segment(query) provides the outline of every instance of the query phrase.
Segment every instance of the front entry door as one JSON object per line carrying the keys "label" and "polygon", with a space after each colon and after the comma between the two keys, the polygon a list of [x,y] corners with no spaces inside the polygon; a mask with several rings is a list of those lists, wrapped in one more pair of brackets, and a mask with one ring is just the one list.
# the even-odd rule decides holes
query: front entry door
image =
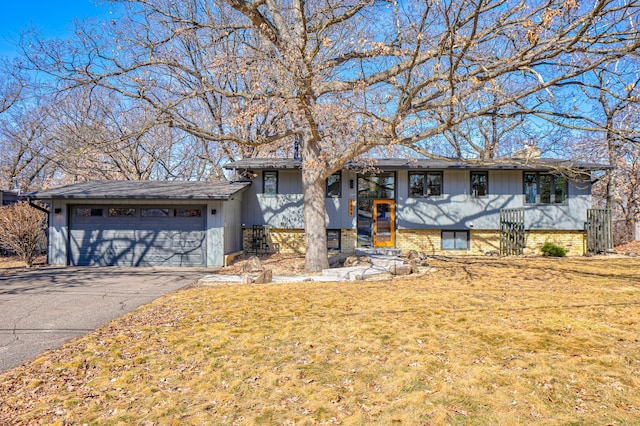
{"label": "front entry door", "polygon": [[373,243],[374,247],[394,247],[395,243],[395,205],[393,200],[373,200]]}

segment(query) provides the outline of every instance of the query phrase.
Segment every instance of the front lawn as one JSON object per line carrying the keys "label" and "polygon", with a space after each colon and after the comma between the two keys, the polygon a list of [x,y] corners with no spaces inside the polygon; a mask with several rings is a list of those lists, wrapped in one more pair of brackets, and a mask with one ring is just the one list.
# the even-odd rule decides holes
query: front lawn
{"label": "front lawn", "polygon": [[640,258],[456,258],[431,260],[438,271],[428,276],[382,281],[269,285],[237,285],[192,288],[168,295],[115,321],[89,335],[0,376],[0,424],[30,423],[113,424],[466,424],[634,424],[640,417]]}

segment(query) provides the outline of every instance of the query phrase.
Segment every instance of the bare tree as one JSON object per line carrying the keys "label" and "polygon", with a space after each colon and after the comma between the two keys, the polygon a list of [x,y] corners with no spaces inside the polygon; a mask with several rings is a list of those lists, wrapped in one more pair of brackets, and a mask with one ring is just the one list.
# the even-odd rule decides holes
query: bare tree
{"label": "bare tree", "polygon": [[[294,136],[300,139],[303,168],[304,215],[307,243],[305,270],[316,271],[328,266],[325,229],[324,180],[350,160],[376,147],[407,147],[430,157],[437,153],[430,141],[474,123],[485,123],[490,133],[499,130],[490,118],[517,107],[521,115],[535,113],[564,85],[602,64],[636,51],[640,45],[636,24],[638,19],[638,0],[597,0],[592,4],[556,0],[511,2],[503,0],[456,0],[441,2],[403,2],[375,0],[326,1],[266,0],[182,1],[123,0],[123,16],[96,29],[96,25],[77,28],[78,38],[67,48],[32,39],[31,64],[62,79],[71,87],[100,87],[146,104],[160,122],[217,145],[231,159],[248,151],[277,156],[288,150]],[[476,141],[469,136],[457,153],[480,151],[468,144]],[[483,155],[490,155],[496,148],[490,144]],[[493,135],[486,135],[492,145],[496,140]]]}
{"label": "bare tree", "polygon": [[0,62],[0,114],[6,111],[20,99],[25,84],[24,80],[15,67],[4,60]]}
{"label": "bare tree", "polygon": [[15,252],[19,257],[23,261],[30,267],[37,256],[37,249],[46,244],[46,239],[44,231],[44,226],[46,219],[46,215],[41,211],[31,206],[25,202],[19,202],[11,205],[0,207],[0,246]]}

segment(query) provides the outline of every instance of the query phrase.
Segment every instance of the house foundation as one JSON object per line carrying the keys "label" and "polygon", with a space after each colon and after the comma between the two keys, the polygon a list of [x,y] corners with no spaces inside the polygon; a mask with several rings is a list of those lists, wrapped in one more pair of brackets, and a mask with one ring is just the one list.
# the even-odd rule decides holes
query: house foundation
{"label": "house foundation", "polygon": [[[469,231],[468,249],[458,250],[442,249],[442,230],[397,229],[396,234],[396,247],[406,253],[413,250],[432,255],[484,255],[488,253],[496,253],[500,251],[500,232],[496,230],[473,230]],[[568,256],[580,256],[586,253],[586,236],[584,231],[564,230],[531,230],[526,232],[524,255],[540,255],[542,246],[546,243],[550,242],[566,249]],[[268,251],[282,253],[303,255],[305,251],[305,234],[303,229],[285,229],[273,228],[268,230],[267,237]],[[341,229],[340,253],[351,255],[355,253],[357,242],[357,233],[355,229]],[[252,239],[252,229],[246,227],[243,231],[244,250],[250,252],[254,250]]]}

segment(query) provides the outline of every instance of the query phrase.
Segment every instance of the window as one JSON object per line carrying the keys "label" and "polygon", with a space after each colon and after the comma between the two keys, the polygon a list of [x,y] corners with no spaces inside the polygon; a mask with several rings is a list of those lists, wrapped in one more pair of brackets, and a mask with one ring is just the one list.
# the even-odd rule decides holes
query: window
{"label": "window", "polygon": [[327,230],[327,248],[330,250],[340,250],[341,246],[341,231],[339,230]]}
{"label": "window", "polygon": [[103,209],[99,208],[76,208],[76,216],[84,217],[97,216],[102,216],[103,214]]}
{"label": "window", "polygon": [[471,195],[474,197],[480,197],[488,195],[488,172],[471,172]]}
{"label": "window", "polygon": [[409,197],[419,197],[442,196],[442,172],[409,172]]}
{"label": "window", "polygon": [[524,189],[525,203],[530,204],[561,204],[566,202],[567,196],[567,182],[565,177],[548,173],[528,172],[524,172]]}
{"label": "window", "polygon": [[278,192],[278,171],[263,171],[263,194],[270,195],[276,195]]}
{"label": "window", "polygon": [[202,215],[202,210],[200,209],[184,208],[179,208],[175,209],[175,217],[201,217]]}
{"label": "window", "polygon": [[336,172],[327,178],[326,183],[326,198],[341,198],[341,172]]}
{"label": "window", "polygon": [[395,199],[395,172],[382,172],[377,174],[361,175],[358,176],[358,199]]}
{"label": "window", "polygon": [[168,217],[169,215],[169,209],[163,208],[143,208],[145,209],[141,209],[141,216],[144,217]]}
{"label": "window", "polygon": [[108,216],[111,217],[131,216],[135,216],[136,214],[136,209],[132,208],[109,208],[108,211]]}
{"label": "window", "polygon": [[443,231],[441,236],[442,246],[442,250],[468,250],[469,246],[469,231]]}

